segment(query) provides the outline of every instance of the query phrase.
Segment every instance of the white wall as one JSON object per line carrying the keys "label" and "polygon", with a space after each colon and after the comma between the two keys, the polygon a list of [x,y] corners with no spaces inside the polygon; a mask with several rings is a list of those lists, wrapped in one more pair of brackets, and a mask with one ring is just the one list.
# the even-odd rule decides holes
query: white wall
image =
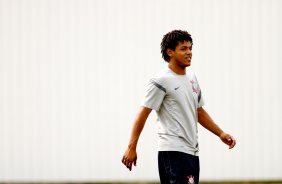
{"label": "white wall", "polygon": [[141,136],[138,149],[138,166],[131,172],[127,171],[120,161],[129,139],[132,123],[142,98],[147,80],[166,65],[161,58],[159,45],[164,34],[174,29],[185,29],[191,33],[194,40],[192,68],[197,74],[204,96],[207,110],[218,124],[237,138],[238,144],[235,149],[229,150],[212,134],[201,128],[199,133],[201,168],[201,180],[212,180],[282,179],[281,164],[282,164],[281,129],[282,112],[279,106],[282,102],[281,69],[282,15],[281,11],[282,1],[276,0],[214,0],[208,1],[174,0],[118,0],[88,0],[0,0],[0,181],[149,181],[158,180],[157,163],[155,112],[149,119]]}

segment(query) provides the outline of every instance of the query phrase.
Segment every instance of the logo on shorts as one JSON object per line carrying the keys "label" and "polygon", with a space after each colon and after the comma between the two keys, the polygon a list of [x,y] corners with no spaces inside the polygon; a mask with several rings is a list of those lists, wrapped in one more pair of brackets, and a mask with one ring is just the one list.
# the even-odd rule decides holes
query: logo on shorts
{"label": "logo on shorts", "polygon": [[189,184],[194,184],[195,183],[194,178],[194,176],[193,175],[189,175],[188,177],[187,175],[188,183]]}

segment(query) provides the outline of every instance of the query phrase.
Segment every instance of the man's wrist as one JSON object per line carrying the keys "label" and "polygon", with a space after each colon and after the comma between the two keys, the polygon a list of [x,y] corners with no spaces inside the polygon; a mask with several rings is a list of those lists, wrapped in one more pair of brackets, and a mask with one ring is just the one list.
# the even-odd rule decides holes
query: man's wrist
{"label": "man's wrist", "polygon": [[219,133],[219,137],[221,138],[224,137],[224,136],[226,133],[222,131],[222,132]]}
{"label": "man's wrist", "polygon": [[128,145],[128,149],[132,150],[136,150],[137,145],[132,143]]}

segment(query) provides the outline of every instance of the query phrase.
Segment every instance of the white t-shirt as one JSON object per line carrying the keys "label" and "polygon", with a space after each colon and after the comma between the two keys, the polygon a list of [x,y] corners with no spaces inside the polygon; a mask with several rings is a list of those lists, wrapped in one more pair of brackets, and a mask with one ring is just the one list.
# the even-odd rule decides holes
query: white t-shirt
{"label": "white t-shirt", "polygon": [[204,105],[204,101],[201,95],[201,90],[194,73],[187,69],[186,74],[180,76],[167,67],[155,76],[150,79],[142,105],[148,108],[156,110],[158,117],[158,151],[178,151],[198,156],[198,137],[197,135],[198,131],[197,127],[198,117],[197,108],[198,108]]}

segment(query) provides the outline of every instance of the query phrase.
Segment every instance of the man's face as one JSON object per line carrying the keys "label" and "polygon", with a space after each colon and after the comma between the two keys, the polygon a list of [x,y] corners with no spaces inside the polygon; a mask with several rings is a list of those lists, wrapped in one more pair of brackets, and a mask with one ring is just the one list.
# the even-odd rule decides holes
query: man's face
{"label": "man's face", "polygon": [[168,54],[170,57],[170,62],[176,62],[174,63],[181,67],[187,67],[191,65],[192,53],[192,46],[190,42],[188,41],[182,41],[184,42],[179,42],[174,51],[168,49]]}

